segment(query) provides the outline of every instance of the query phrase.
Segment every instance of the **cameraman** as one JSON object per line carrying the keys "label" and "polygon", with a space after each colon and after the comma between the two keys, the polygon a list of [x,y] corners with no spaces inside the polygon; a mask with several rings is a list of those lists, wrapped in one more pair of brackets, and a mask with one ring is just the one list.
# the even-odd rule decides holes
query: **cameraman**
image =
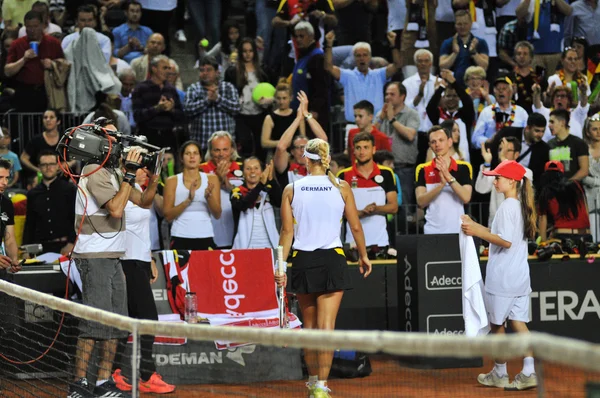
{"label": "cameraman", "polygon": [[[147,190],[143,192],[131,188],[135,183],[136,170],[141,167],[141,154],[139,148],[132,148],[127,154],[123,171],[120,166],[99,168],[99,164],[88,164],[83,168],[77,195],[75,212],[76,216],[75,227],[78,229],[83,217],[83,224],[72,255],[82,281],[83,304],[122,315],[128,316],[126,284],[120,258],[125,254],[126,240],[126,229],[124,211],[128,200],[143,208],[150,207],[157,188],[158,177],[154,175],[150,176],[151,181]],[[99,358],[97,384],[92,393],[96,396],[124,397],[125,395],[117,388],[111,374],[118,338],[126,337],[128,332],[93,322],[81,320],[79,337],[77,347],[74,382],[69,385],[69,397],[90,396],[89,385],[86,376],[91,354],[97,341],[101,342]],[[103,129],[116,131],[115,125],[109,124]]]}

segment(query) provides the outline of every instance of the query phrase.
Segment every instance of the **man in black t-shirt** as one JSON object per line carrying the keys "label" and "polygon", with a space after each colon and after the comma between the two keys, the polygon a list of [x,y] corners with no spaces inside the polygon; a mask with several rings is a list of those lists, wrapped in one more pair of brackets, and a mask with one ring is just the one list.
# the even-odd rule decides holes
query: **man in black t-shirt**
{"label": "man in black t-shirt", "polygon": [[549,159],[560,161],[564,166],[564,173],[565,177],[571,180],[580,181],[589,174],[589,152],[587,144],[581,139],[569,133],[569,128],[570,112],[564,109],[556,109],[550,113],[549,129],[554,137],[548,143],[550,148]]}
{"label": "man in black t-shirt", "polygon": [[2,247],[0,247],[0,270],[9,270],[16,273],[20,268],[18,260],[18,249],[15,238],[14,223],[14,208],[12,202],[4,193],[7,188],[10,175],[10,170],[12,166],[9,160],[0,159],[0,193],[1,197],[0,202],[0,235],[2,238]]}
{"label": "man in black t-shirt", "polygon": [[[4,193],[8,186],[10,171],[12,165],[10,161],[4,159],[0,159],[0,236],[2,236],[2,246],[0,249],[0,279],[11,281],[13,280],[7,272],[9,270],[14,273],[20,271],[20,266],[18,262],[18,249],[15,238],[14,231],[14,209],[12,203]],[[3,340],[4,334],[14,326],[15,312],[16,307],[15,298],[0,292],[0,326],[0,346],[6,343]]]}

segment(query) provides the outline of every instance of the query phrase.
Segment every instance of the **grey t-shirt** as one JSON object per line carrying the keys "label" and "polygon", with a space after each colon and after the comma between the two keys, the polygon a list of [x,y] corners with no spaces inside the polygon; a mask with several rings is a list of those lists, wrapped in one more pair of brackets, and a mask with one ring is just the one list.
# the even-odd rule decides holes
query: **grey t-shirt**
{"label": "grey t-shirt", "polygon": [[[391,137],[392,137],[392,150],[395,160],[395,164],[416,164],[418,153],[418,136],[415,136],[415,138],[412,142],[407,140],[399,134],[394,126],[392,125],[393,121],[385,120],[380,124],[380,131]],[[403,125],[409,128],[412,128],[418,131],[420,124],[420,119],[417,111],[407,106],[406,105],[402,111],[395,115],[394,119]]]}

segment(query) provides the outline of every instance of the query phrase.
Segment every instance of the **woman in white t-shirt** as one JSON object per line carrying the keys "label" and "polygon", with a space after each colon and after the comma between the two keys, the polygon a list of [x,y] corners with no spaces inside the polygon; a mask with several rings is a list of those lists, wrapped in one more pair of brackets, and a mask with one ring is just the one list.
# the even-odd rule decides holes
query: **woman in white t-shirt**
{"label": "woman in white t-shirt", "polygon": [[[530,180],[525,175],[526,169],[514,160],[504,160],[494,170],[482,172],[484,175],[495,176],[494,185],[497,191],[505,195],[505,199],[499,207],[492,224],[491,230],[473,221],[467,216],[462,216],[462,229],[465,234],[478,237],[490,243],[489,259],[486,267],[485,302],[492,333],[504,334],[505,330],[504,323],[509,320],[512,331],[519,333],[528,333],[529,311],[530,303],[529,294],[531,293],[529,264],[527,260],[528,252],[528,239],[534,239],[536,234],[536,218],[532,185]],[[522,390],[537,387],[537,381],[533,358],[530,354],[525,357],[522,371],[516,375],[514,381],[510,384],[505,363],[496,362],[492,371],[478,376],[478,383],[488,386],[504,388],[508,390]]]}
{"label": "woman in white t-shirt", "polygon": [[201,162],[200,144],[194,141],[187,141],[180,149],[183,172],[168,178],[165,185],[164,192],[163,212],[166,219],[172,223],[171,234],[171,249],[194,250],[206,250],[216,247],[213,239],[214,235],[211,218],[219,219],[221,215],[220,184],[217,175],[209,175],[198,170]]}

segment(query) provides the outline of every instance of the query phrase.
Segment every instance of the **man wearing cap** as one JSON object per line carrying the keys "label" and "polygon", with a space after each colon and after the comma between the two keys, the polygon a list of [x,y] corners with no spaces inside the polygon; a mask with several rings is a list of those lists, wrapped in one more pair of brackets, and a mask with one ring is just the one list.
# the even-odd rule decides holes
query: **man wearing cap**
{"label": "man wearing cap", "polygon": [[435,156],[434,160],[419,165],[416,170],[417,179],[415,192],[418,206],[426,210],[424,232],[426,234],[439,234],[458,233],[460,228],[459,217],[464,214],[464,205],[471,201],[472,189],[472,168],[469,163],[456,160],[449,155],[449,151],[453,144],[451,133],[444,130],[440,125],[432,127],[428,133],[429,145]]}
{"label": "man wearing cap", "polygon": [[556,109],[550,113],[549,129],[554,137],[548,143],[550,149],[549,156],[550,160],[556,160],[561,162],[564,167],[564,173],[566,178],[572,180],[580,181],[589,174],[589,152],[588,147],[584,140],[571,134],[569,130],[570,112],[564,109]]}
{"label": "man wearing cap", "polygon": [[[376,151],[374,135],[363,131],[353,138],[353,150],[356,161],[352,167],[341,170],[338,174],[339,180],[345,180],[351,187],[355,198],[359,216],[364,232],[367,247],[375,246],[381,248],[389,246],[389,240],[386,228],[386,215],[395,214],[398,209],[396,180],[392,169],[377,164],[372,160]],[[354,240],[349,227],[347,227],[346,242],[352,244]]]}
{"label": "man wearing cap", "polygon": [[496,78],[494,85],[494,94],[497,102],[483,109],[479,117],[471,138],[472,145],[477,149],[481,148],[482,144],[489,140],[501,129],[508,126],[517,127],[525,127],[528,116],[527,112],[521,107],[517,105],[511,104],[512,92],[512,82],[507,76]]}

